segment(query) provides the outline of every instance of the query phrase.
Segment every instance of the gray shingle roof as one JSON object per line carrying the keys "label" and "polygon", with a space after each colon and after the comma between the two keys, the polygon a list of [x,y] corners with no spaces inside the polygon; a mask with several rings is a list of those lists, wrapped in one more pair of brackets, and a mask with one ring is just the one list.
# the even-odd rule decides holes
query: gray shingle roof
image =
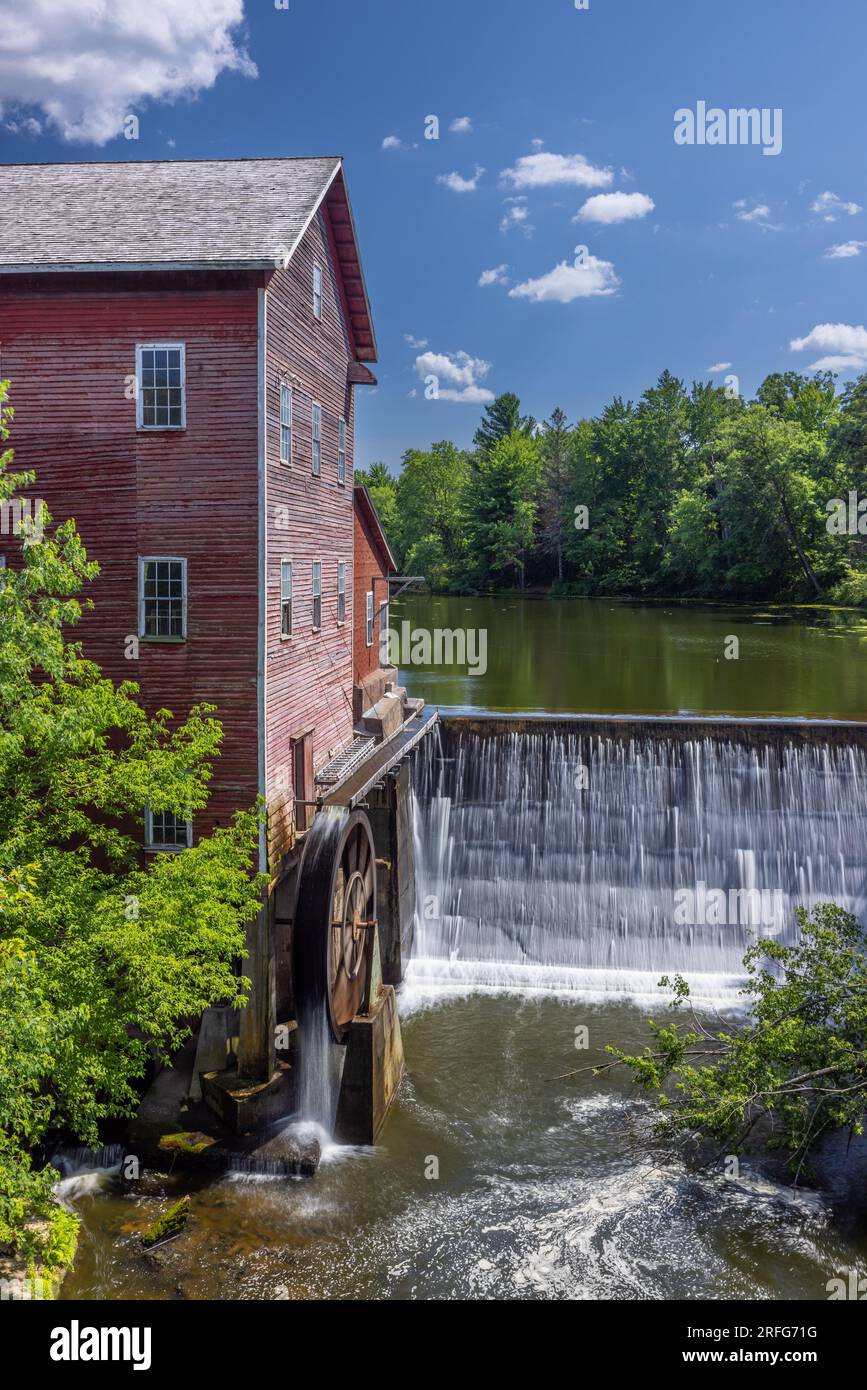
{"label": "gray shingle roof", "polygon": [[276,256],[290,254],[341,162],[336,157],[199,161],[74,163],[0,166],[0,272],[11,269],[147,265],[274,265]]}

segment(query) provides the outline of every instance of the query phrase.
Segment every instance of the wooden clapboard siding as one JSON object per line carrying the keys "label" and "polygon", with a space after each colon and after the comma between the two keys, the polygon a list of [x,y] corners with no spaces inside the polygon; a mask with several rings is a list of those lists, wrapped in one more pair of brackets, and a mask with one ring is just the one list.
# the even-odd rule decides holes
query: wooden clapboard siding
{"label": "wooden clapboard siding", "polygon": [[[359,684],[380,667],[380,609],[387,596],[387,587],[384,581],[387,571],[371,528],[357,506],[355,521],[355,611],[354,634],[354,679]],[[372,645],[368,648],[366,640],[366,596],[368,592],[374,593],[374,620]]]}
{"label": "wooden clapboard siding", "polygon": [[[280,829],[277,839],[291,838],[291,799],[293,795],[292,738],[310,729],[314,730],[314,765],[319,767],[352,737],[353,478],[354,402],[347,375],[354,351],[334,255],[327,208],[323,207],[311,224],[287,268],[274,273],[266,292],[267,505],[267,650],[266,677],[268,798]],[[293,444],[291,466],[280,463],[280,382],[285,379],[293,389]],[[280,566],[284,557],[293,563],[293,634],[290,640],[281,639]],[[321,476],[312,475],[312,402],[317,401],[322,409]],[[312,628],[312,564],[322,562],[322,621],[319,633]],[[347,563],[346,621],[337,624],[338,561]],[[346,418],[346,484],[337,482],[338,421]],[[313,268],[317,263],[323,270],[323,303],[321,323],[313,315]]]}
{"label": "wooden clapboard siding", "polygon": [[[138,680],[147,709],[169,708],[179,717],[197,702],[214,703],[225,730],[222,754],[216,765],[208,811],[196,820],[197,834],[227,820],[235,809],[253,804],[257,790],[257,294],[254,276],[209,274],[53,277],[51,281],[6,277],[0,285],[0,375],[11,378],[16,466],[37,471],[33,494],[45,498],[56,521],[73,515],[90,556],[100,562],[101,575],[91,588],[94,608],[77,628],[87,651],[112,678]],[[127,637],[138,633],[138,556],[156,554],[186,557],[188,564],[188,640],[181,644],[141,643],[138,660],[126,660]],[[187,430],[144,433],[136,430],[135,403],[128,384],[134,378],[136,342],[179,341],[186,345]]]}

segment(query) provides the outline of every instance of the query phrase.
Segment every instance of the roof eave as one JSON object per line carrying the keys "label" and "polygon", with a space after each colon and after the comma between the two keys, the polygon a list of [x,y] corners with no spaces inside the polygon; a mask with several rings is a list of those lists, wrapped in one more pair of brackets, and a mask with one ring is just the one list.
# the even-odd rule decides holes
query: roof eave
{"label": "roof eave", "polygon": [[7,265],[0,264],[0,274],[102,273],[156,271],[223,270],[275,270],[275,259],[212,260],[132,262],[94,262],[42,263]]}

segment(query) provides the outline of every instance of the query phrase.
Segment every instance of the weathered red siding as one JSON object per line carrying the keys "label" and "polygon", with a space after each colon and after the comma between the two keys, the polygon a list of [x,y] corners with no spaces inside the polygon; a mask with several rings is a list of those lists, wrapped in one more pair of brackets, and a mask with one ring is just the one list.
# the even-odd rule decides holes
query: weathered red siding
{"label": "weathered red siding", "polygon": [[[354,679],[358,684],[380,667],[380,645],[382,606],[387,596],[386,569],[367,522],[356,508],[355,519],[355,609],[354,640]],[[374,625],[372,645],[368,647],[366,640],[366,596],[369,591],[374,594]]]}
{"label": "weathered red siding", "polygon": [[[354,422],[353,388],[347,383],[348,366],[353,355],[329,236],[327,211],[323,208],[308,228],[287,269],[274,273],[266,293],[267,505],[267,646],[266,681],[268,798],[272,809],[272,846],[292,840],[292,741],[296,736],[314,729],[313,761],[317,769],[352,737],[353,454]],[[280,382],[285,379],[293,389],[293,442],[291,466],[280,462]],[[280,604],[280,568],[282,558],[293,564],[293,635],[288,640],[281,637]],[[321,475],[312,474],[312,402],[318,402],[322,410]],[[318,559],[322,565],[322,629],[312,630],[312,565]],[[342,625],[337,622],[338,562],[346,562],[346,619]],[[313,268],[317,263],[323,270],[323,302],[321,322],[313,315]],[[338,483],[338,421],[346,418],[346,481]]]}
{"label": "weathered red siding", "polygon": [[[168,708],[181,717],[196,702],[213,702],[225,728],[222,755],[216,764],[209,807],[194,827],[199,834],[255,800],[257,789],[257,294],[253,280],[216,283],[214,277],[110,277],[92,275],[0,283],[0,375],[11,378],[16,466],[37,471],[34,495],[45,498],[56,521],[73,515],[90,556],[100,562],[102,572],[90,591],[95,607],[77,629],[88,652],[112,678],[137,680],[147,709]],[[138,633],[138,556],[157,554],[188,558],[188,641],[176,644],[141,643],[138,660],[125,659],[126,637]],[[185,431],[138,432],[131,383],[134,378],[136,342],[177,340],[186,343],[187,427]]]}

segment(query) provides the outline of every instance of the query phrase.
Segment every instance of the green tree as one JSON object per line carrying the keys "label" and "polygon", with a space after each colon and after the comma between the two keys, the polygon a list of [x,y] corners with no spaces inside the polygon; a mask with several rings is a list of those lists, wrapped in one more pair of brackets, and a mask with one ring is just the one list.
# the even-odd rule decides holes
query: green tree
{"label": "green tree", "polygon": [[355,469],[354,484],[366,486],[368,490],[390,545],[397,554],[399,547],[399,531],[400,527],[397,494],[397,480],[382,462],[374,462],[368,470]]}
{"label": "green tree", "polygon": [[446,589],[462,575],[466,559],[466,523],[464,500],[471,472],[467,455],[447,440],[432,444],[430,451],[408,450],[404,456],[397,488],[397,502],[400,518],[400,538],[404,569],[407,573],[425,575],[435,589]]}
{"label": "green tree", "polygon": [[558,406],[552,413],[550,421],[546,423],[540,442],[542,461],[542,493],[540,507],[539,539],[543,552],[554,559],[556,578],[562,584],[564,577],[564,557],[569,524],[569,502],[571,490],[571,435],[565,413]]}
{"label": "green tree", "polygon": [[835,387],[835,375],[831,372],[817,372],[810,378],[789,370],[784,373],[774,373],[765,378],[758,390],[756,400],[778,418],[796,423],[807,433],[824,433],[836,417],[839,405]]}
{"label": "green tree", "polygon": [[[0,1049],[0,1240],[32,1256],[50,1251],[65,1220],[51,1200],[50,1171],[34,1171],[30,1156],[50,1131],[67,1130],[83,1143],[96,1144],[103,1119],[134,1113],[139,1083],[154,1060],[169,1063],[195,1017],[215,1002],[242,1003],[247,983],[234,968],[244,949],[244,926],[259,910],[263,884],[253,872],[260,816],[249,811],[180,855],[164,854],[143,868],[142,827],[144,806],[186,817],[203,807],[222,731],[206,705],[177,722],[166,710],[149,717],[136,701],[137,687],[128,681],[115,687],[66,635],[82,614],[81,590],[97,575],[70,520],[50,532],[50,517],[43,513],[39,526],[25,522],[20,563],[0,574],[0,992],[4,1021]],[[34,475],[11,472],[11,449],[0,458],[0,503],[15,503]],[[0,430],[8,435],[8,412],[3,409]],[[6,400],[7,384],[0,384],[0,409]]]}
{"label": "green tree", "polygon": [[476,570],[484,582],[512,571],[520,587],[524,587],[527,554],[534,540],[541,472],[540,450],[536,440],[519,429],[496,443],[490,450],[477,455],[467,501],[470,546]]}
{"label": "green tree", "polygon": [[[609,1046],[616,1061],[586,1070],[598,1073],[624,1065],[642,1088],[655,1093],[660,1110],[657,1137],[674,1150],[711,1140],[720,1154],[742,1153],[753,1138],[785,1153],[796,1181],[823,1138],[835,1129],[863,1134],[867,1103],[867,938],[853,915],[830,903],[809,912],[798,909],[799,941],[791,947],[769,938],[755,942],[743,957],[748,979],[743,992],[751,1007],[747,1023],[712,1031],[693,1014],[692,1024],[648,1022],[654,1043],[637,1056]],[[675,988],[674,1012],[680,1012],[689,999],[689,986],[681,976],[659,982]]]}
{"label": "green tree", "polygon": [[485,407],[482,420],[474,435],[474,445],[480,451],[488,451],[499,441],[518,431],[528,436],[533,434],[536,423],[532,416],[522,416],[519,398],[513,393],[503,393]]}

